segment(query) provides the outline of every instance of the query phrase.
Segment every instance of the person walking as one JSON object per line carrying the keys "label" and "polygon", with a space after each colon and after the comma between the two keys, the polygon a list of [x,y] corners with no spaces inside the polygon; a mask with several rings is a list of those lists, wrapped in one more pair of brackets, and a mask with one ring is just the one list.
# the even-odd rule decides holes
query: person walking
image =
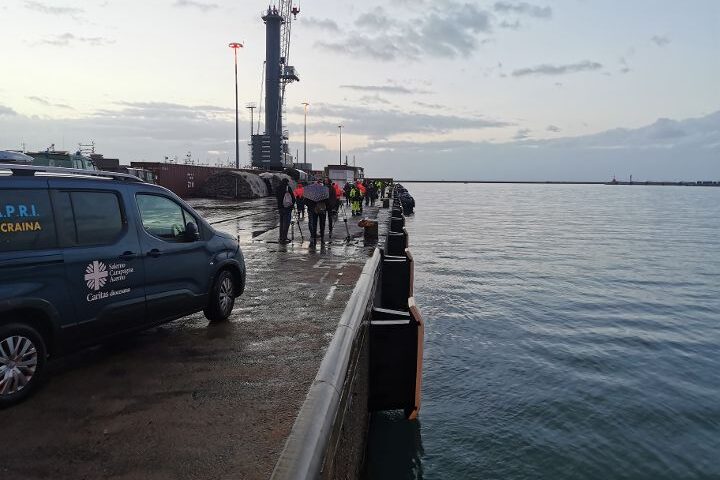
{"label": "person walking", "polygon": [[359,192],[359,209],[358,214],[362,214],[363,212],[363,199],[364,199],[367,192],[365,187],[363,183],[359,180],[356,182],[356,186]]}
{"label": "person walking", "polygon": [[339,204],[336,189],[335,191],[334,185],[329,178],[325,178],[324,184],[327,189],[328,187],[329,196],[326,205],[327,205],[327,209],[326,213],[327,217],[327,221],[329,229],[329,238],[332,238],[334,216],[335,216]]}
{"label": "person walking", "polygon": [[350,204],[350,191],[352,187],[350,183],[351,182],[346,182],[343,189],[344,189],[346,204],[348,207]]}
{"label": "person walking", "polygon": [[[338,205],[339,207],[342,201],[343,203],[343,197],[344,193],[337,183],[333,182],[331,186],[335,189],[336,195],[338,201]],[[338,210],[340,209],[336,209],[336,215],[337,217]]]}
{"label": "person walking", "polygon": [[361,199],[360,191],[357,185],[351,187],[349,194],[349,199],[351,203],[351,210],[352,216],[359,215],[360,211]]}
{"label": "person walking", "polygon": [[371,185],[369,181],[365,180],[363,184],[365,188],[364,196],[364,200],[365,206],[369,206],[370,204],[371,194],[370,196],[371,190]]}
{"label": "person walking", "polygon": [[276,193],[276,197],[279,215],[280,219],[278,243],[282,244],[289,243],[287,236],[291,221],[293,208],[295,203],[295,196],[287,178],[283,178],[279,187]]}
{"label": "person walking", "polygon": [[316,205],[316,201],[306,197],[304,201],[305,206],[307,209],[308,229],[310,233],[310,243],[312,246],[315,242],[316,233],[317,229],[313,228],[313,224],[317,227],[317,220],[315,210]]}
{"label": "person walking", "polygon": [[368,195],[370,198],[370,205],[373,206],[375,205],[375,201],[377,200],[378,194],[377,188],[375,182],[370,182],[368,189]]}
{"label": "person walking", "polygon": [[[318,196],[323,200],[315,200],[311,199],[309,194],[304,198],[308,211],[308,215],[310,235],[311,239],[310,244],[312,247],[316,243],[318,236],[318,223],[320,228],[320,238],[322,243],[324,243],[324,237],[327,214],[327,203],[329,195],[329,190],[327,195]],[[317,181],[317,185],[312,185],[313,189],[318,188],[328,189],[324,186],[321,181]],[[307,190],[310,191],[310,185]]]}
{"label": "person walking", "polygon": [[294,197],[295,195],[297,213],[299,218],[305,218],[305,211],[304,200],[303,196],[304,190],[302,183],[298,183],[298,185],[294,191]]}

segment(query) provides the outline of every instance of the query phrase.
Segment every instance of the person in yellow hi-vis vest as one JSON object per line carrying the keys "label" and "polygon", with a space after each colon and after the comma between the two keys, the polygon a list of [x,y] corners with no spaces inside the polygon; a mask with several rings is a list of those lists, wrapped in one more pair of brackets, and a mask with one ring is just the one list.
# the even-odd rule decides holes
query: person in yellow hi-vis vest
{"label": "person in yellow hi-vis vest", "polygon": [[362,197],[359,189],[356,185],[352,185],[350,190],[349,197],[351,204],[351,209],[353,217],[360,214],[360,212]]}

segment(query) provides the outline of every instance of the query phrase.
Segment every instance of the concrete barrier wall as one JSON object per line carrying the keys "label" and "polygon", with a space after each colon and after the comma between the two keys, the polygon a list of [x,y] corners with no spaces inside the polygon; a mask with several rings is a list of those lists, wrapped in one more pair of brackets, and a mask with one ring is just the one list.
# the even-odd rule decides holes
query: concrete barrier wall
{"label": "concrete barrier wall", "polygon": [[354,478],[359,476],[365,449],[365,440],[368,421],[367,403],[368,399],[368,325],[374,298],[378,287],[381,262],[380,250],[376,249],[372,257],[366,264],[347,305],[315,379],[312,384],[272,475],[272,480]]}

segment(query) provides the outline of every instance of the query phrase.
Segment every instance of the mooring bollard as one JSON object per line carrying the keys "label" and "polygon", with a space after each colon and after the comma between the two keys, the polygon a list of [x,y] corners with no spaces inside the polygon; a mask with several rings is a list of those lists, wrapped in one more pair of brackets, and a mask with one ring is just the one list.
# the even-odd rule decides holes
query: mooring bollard
{"label": "mooring bollard", "polygon": [[364,241],[377,241],[378,237],[378,223],[376,220],[364,219],[357,224],[364,229]]}
{"label": "mooring bollard", "polygon": [[392,256],[401,256],[405,255],[405,250],[408,246],[408,236],[405,228],[402,233],[388,232],[387,238],[386,251],[387,255]]}
{"label": "mooring bollard", "polygon": [[405,220],[404,216],[395,217],[393,216],[390,220],[390,232],[401,233],[405,225]]}

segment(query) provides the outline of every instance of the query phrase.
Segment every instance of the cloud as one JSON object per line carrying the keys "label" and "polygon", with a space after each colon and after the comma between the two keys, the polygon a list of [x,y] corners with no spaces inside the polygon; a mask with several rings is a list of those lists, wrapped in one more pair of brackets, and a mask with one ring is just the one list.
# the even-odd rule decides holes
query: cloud
{"label": "cloud", "polygon": [[[682,120],[662,119],[639,129],[616,129],[592,135],[541,140],[528,138],[505,143],[461,141],[427,141],[424,135],[455,128],[488,128],[513,124],[474,117],[424,115],[400,110],[318,104],[313,106],[313,115],[308,123],[309,130],[337,134],[336,118],[345,122],[344,134],[370,136],[369,145],[353,151],[370,176],[394,176],[401,179],[414,172],[418,179],[575,180],[609,180],[614,172],[620,175],[632,173],[636,179],[675,180],[720,179],[720,111],[704,117]],[[234,157],[234,109],[210,105],[195,106],[161,102],[120,102],[118,110],[101,112],[85,118],[48,119],[22,115],[7,107],[0,106],[0,136],[6,140],[23,138],[30,149],[42,149],[64,137],[69,145],[93,138],[100,152],[109,157],[119,157],[124,164],[136,160],[161,161],[166,156],[183,158],[188,151],[201,161],[225,161]],[[312,162],[319,166],[337,160],[337,149],[311,144]],[[386,140],[397,131],[419,133],[413,141]],[[294,133],[292,151],[302,145],[302,121],[290,129]],[[247,149],[240,149],[241,165],[249,162]],[[486,127],[473,126],[476,121],[485,121]],[[320,128],[315,126],[316,117],[321,123]],[[249,114],[241,122],[249,122]],[[240,135],[248,135],[244,127]]]}
{"label": "cloud", "polygon": [[[109,157],[118,157],[125,163],[138,160],[161,161],[165,155],[183,157],[191,150],[194,158],[201,154],[200,160],[212,159],[203,152],[216,151],[231,151],[234,158],[235,129],[234,124],[234,108],[227,108],[210,105],[184,105],[160,102],[119,102],[116,110],[101,110],[87,117],[51,119],[17,114],[12,110],[0,107],[0,138],[5,139],[25,138],[29,149],[40,149],[52,143],[60,144],[60,138],[65,138],[68,146],[91,138],[95,140],[99,152]],[[241,149],[241,161],[245,164],[249,162],[246,149]],[[247,143],[247,129],[242,128],[240,141]],[[249,115],[240,118],[241,123],[249,124]]]}
{"label": "cloud", "polygon": [[305,27],[313,28],[335,32],[341,31],[338,25],[334,20],[328,19],[320,19],[312,17],[302,19],[302,26]]}
{"label": "cloud", "polygon": [[[501,128],[514,125],[508,122],[477,117],[410,112],[406,110],[390,109],[378,109],[355,105],[351,106],[342,105],[318,104],[313,109],[313,121],[308,126],[312,131],[326,133],[333,133],[337,131],[338,122],[344,123],[345,128],[344,133],[367,136],[371,138],[385,138],[401,134],[438,134],[461,130],[472,130],[492,128]],[[297,114],[302,112],[302,108],[298,107],[291,111]],[[296,128],[302,128],[302,124],[297,124]]]}
{"label": "cloud", "polygon": [[54,15],[67,15],[76,16],[84,12],[84,10],[80,8],[73,7],[69,7],[49,6],[41,2],[28,0],[24,2],[25,8],[47,14]]}
{"label": "cloud", "polygon": [[561,131],[561,129],[557,126],[553,125],[549,125],[546,127],[546,131],[557,133]]}
{"label": "cloud", "polygon": [[[493,180],[528,180],[609,181],[614,173],[626,177],[633,173],[635,179],[650,180],[677,180],[720,179],[720,162],[716,161],[720,153],[720,111],[708,116],[680,121],[663,119],[640,129],[617,129],[592,135],[544,140],[523,139],[506,143],[459,141],[393,141],[375,140],[357,154],[369,176],[393,176],[399,179]],[[676,136],[678,131],[685,133],[680,137]]]}
{"label": "cloud", "polygon": [[101,37],[80,37],[68,32],[60,35],[55,35],[38,41],[34,45],[66,46],[78,43],[83,43],[92,46],[103,46],[112,44],[116,41]]}
{"label": "cloud", "polygon": [[32,96],[25,97],[30,100],[45,106],[65,109],[69,109],[73,110],[73,107],[65,104],[61,104],[53,103],[43,97]]}
{"label": "cloud", "polygon": [[665,118],[661,118],[649,125],[637,129],[618,128],[590,135],[549,140],[536,140],[537,146],[551,146],[559,148],[583,148],[588,149],[611,150],[644,149],[642,150],[679,148],[684,147],[720,149],[720,111],[703,117],[679,121]]}
{"label": "cloud", "polygon": [[415,101],[412,103],[423,108],[434,109],[445,109],[446,105],[439,104],[429,103],[419,101]]}
{"label": "cloud", "polygon": [[378,94],[373,95],[367,95],[360,97],[359,101],[364,105],[375,104],[379,104],[390,105],[391,103],[390,101],[382,97]]}
{"label": "cloud", "polygon": [[366,92],[377,92],[389,94],[427,94],[432,92],[419,89],[411,89],[407,87],[396,85],[384,85],[380,86],[376,85],[341,85],[340,88]]}
{"label": "cloud", "polygon": [[519,69],[513,71],[512,74],[515,77],[519,77],[533,75],[561,75],[565,74],[589,71],[595,71],[603,68],[603,65],[599,63],[586,60],[578,63],[562,65],[557,65],[543,64],[532,67]]}
{"label": "cloud", "polygon": [[381,61],[394,61],[399,60],[418,61],[426,57],[443,58],[456,58],[462,56],[468,56],[478,48],[479,42],[478,35],[492,31],[492,19],[491,14],[472,3],[460,3],[452,1],[442,1],[433,8],[429,7],[425,17],[400,21],[383,19],[384,12],[381,8],[360,15],[356,21],[357,30],[351,30],[337,38],[318,41],[315,46],[323,49],[348,56],[369,58]]}
{"label": "cloud", "polygon": [[376,7],[373,11],[362,14],[355,20],[355,25],[361,28],[365,28],[377,30],[389,28],[395,25],[391,18],[382,7]]}
{"label": "cloud", "polygon": [[505,1],[499,1],[494,4],[493,8],[496,12],[503,13],[509,13],[521,15],[525,15],[536,18],[552,18],[552,8],[548,6],[542,7],[523,2],[514,3]]}
{"label": "cloud", "polygon": [[661,35],[656,35],[651,38],[651,41],[657,45],[659,47],[664,47],[671,43],[671,39],[667,36],[665,35],[659,36]]}
{"label": "cloud", "polygon": [[0,116],[16,116],[17,112],[11,108],[6,106],[0,105]]}
{"label": "cloud", "polygon": [[521,25],[518,19],[513,22],[509,22],[504,20],[499,24],[500,28],[514,30],[519,30],[521,26]]}
{"label": "cloud", "polygon": [[219,8],[219,5],[212,3],[208,3],[190,0],[177,0],[172,6],[179,7],[184,7],[195,8],[205,13],[206,12]]}
{"label": "cloud", "polygon": [[630,73],[631,69],[625,57],[621,57],[619,61],[620,65],[620,67],[619,72],[623,74],[624,74]]}
{"label": "cloud", "polygon": [[114,103],[124,108],[121,110],[101,110],[96,113],[97,116],[111,117],[114,118],[121,117],[130,118],[163,119],[167,118],[172,119],[184,119],[200,121],[216,119],[229,119],[235,112],[234,108],[230,108],[211,105],[197,105],[195,106],[164,102],[127,102],[123,101]]}
{"label": "cloud", "polygon": [[513,137],[514,140],[523,140],[529,138],[531,131],[530,129],[526,128],[521,128],[523,129],[519,129]]}

